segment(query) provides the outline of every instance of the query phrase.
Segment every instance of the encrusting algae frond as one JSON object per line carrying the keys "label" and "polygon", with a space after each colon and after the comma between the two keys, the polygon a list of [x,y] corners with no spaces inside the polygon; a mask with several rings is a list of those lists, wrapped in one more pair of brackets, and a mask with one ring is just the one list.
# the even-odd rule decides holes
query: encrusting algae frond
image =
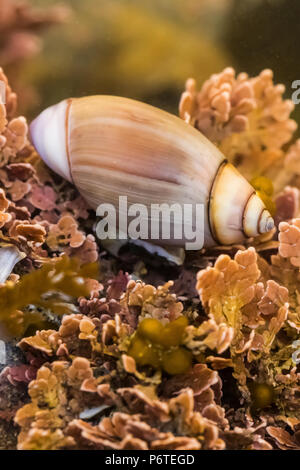
{"label": "encrusting algae frond", "polygon": [[[272,72],[267,70],[252,79],[229,68],[207,80],[198,92],[194,80],[188,81],[180,103],[180,115],[214,142],[252,183],[275,217],[276,227],[272,233],[238,246],[220,247],[188,255],[183,266],[157,264],[155,257],[142,259],[139,251],[121,252],[116,259],[103,252],[93,233],[94,215],[73,187],[48,170],[28,142],[26,118],[15,117],[16,96],[8,86],[6,105],[1,105],[0,134],[0,256],[11,256],[9,271],[0,271],[3,283],[0,287],[0,319],[13,338],[6,337],[7,345],[16,344],[21,355],[8,360],[0,375],[0,434],[2,422],[19,435],[15,447],[24,450],[90,449],[190,450],[209,449],[299,449],[300,413],[299,399],[300,385],[300,223],[299,204],[300,147],[299,140],[289,146],[296,124],[290,117],[292,102],[283,99],[283,86],[273,84]],[[100,264],[100,283],[96,270]]]}
{"label": "encrusting algae frond", "polygon": [[195,80],[189,79],[186,83],[186,89],[181,98],[179,109],[181,117],[198,129],[212,141],[217,144],[226,156],[244,175],[250,179],[268,171],[283,155],[283,147],[291,138],[297,127],[296,123],[289,116],[295,105],[289,100],[283,100],[282,96],[285,90],[283,85],[273,85],[273,74],[271,70],[263,70],[258,77],[250,78],[244,72],[236,76],[233,68],[226,68],[223,72],[214,75],[204,83],[200,91],[197,91]]}
{"label": "encrusting algae frond", "polygon": [[[55,297],[45,298],[45,294],[50,293],[63,294],[66,296],[76,298],[80,296],[86,296],[91,292],[85,279],[97,277],[98,271],[98,267],[96,263],[91,263],[87,265],[81,266],[75,258],[70,259],[66,257],[62,257],[51,263],[44,264],[43,267],[30,273],[23,275],[19,282],[7,281],[4,285],[0,286],[0,321],[7,327],[9,332],[15,336],[20,336],[25,333],[26,327],[42,318],[38,311],[39,307],[43,309],[48,309],[57,314],[67,313],[70,307],[68,306],[67,299],[59,299],[58,295]],[[28,304],[33,304],[36,308],[35,313],[31,312],[24,315],[22,311]]]}

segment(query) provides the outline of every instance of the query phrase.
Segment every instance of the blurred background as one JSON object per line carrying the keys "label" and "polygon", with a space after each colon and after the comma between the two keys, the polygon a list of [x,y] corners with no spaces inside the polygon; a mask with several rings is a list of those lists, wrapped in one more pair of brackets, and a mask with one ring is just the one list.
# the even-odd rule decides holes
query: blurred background
{"label": "blurred background", "polygon": [[[66,0],[60,4],[55,0],[0,0],[0,64],[5,70],[11,82],[20,93],[19,108],[30,118],[47,106],[67,97],[94,94],[114,94],[139,99],[176,113],[181,92],[188,77],[195,77],[199,86],[213,73],[220,72],[225,66],[233,66],[237,72],[244,71],[253,76],[265,68],[274,69],[274,82],[286,84],[286,97],[290,98],[293,92],[291,85],[294,80],[300,79],[300,63],[298,59],[300,4],[298,0]],[[294,118],[300,122],[300,104],[294,111]]]}

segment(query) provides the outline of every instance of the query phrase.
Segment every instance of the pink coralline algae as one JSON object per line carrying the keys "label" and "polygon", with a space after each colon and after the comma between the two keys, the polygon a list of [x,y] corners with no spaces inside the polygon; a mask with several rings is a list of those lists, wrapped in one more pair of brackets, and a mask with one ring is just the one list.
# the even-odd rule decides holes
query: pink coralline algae
{"label": "pink coralline algae", "polygon": [[272,71],[267,69],[263,71],[256,77],[251,78],[245,73],[236,74],[233,68],[226,68],[219,74],[212,75],[203,85],[201,89],[197,90],[196,82],[193,78],[186,81],[186,88],[181,97],[179,108],[179,114],[187,122],[195,127],[216,144],[231,162],[250,180],[262,174],[273,181],[276,194],[294,180],[291,169],[297,167],[299,160],[299,143],[286,152],[283,147],[291,141],[293,134],[297,128],[297,123],[289,117],[294,108],[292,101],[283,99],[284,85],[274,85]]}
{"label": "pink coralline algae", "polygon": [[[187,253],[184,265],[176,266],[149,254],[144,257],[133,246],[114,256],[107,253],[95,235],[95,216],[75,188],[47,169],[28,141],[26,119],[16,115],[17,97],[8,85],[6,91],[6,104],[0,107],[0,253],[13,256],[0,288],[0,316],[10,345],[13,334],[17,340],[16,352],[9,357],[0,374],[0,422],[13,429],[14,447],[23,450],[87,449],[140,450],[248,450],[299,449],[300,409],[299,403],[300,311],[300,230],[299,207],[300,175],[300,143],[292,139],[297,124],[289,117],[294,105],[283,97],[284,87],[274,84],[272,71],[266,69],[253,79],[244,73],[237,75],[231,67],[210,77],[198,91],[195,80],[188,80],[180,104],[180,116],[213,141],[254,185],[258,193],[274,212],[276,226],[270,234],[248,240],[242,245],[218,247]],[[8,83],[2,71],[0,77]]]}
{"label": "pink coralline algae", "polygon": [[43,11],[32,8],[29,3],[12,0],[10,1],[0,0],[0,31],[1,35],[0,50],[0,60],[1,64],[6,65],[18,62],[39,52],[41,48],[41,41],[37,34],[37,30],[45,29],[54,24],[61,22],[65,20],[69,12],[67,8],[61,5],[56,6],[51,9]]}

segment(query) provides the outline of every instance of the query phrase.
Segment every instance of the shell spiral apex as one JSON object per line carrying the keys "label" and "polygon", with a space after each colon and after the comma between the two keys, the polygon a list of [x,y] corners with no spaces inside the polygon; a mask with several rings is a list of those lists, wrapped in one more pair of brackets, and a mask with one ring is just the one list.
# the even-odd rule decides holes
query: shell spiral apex
{"label": "shell spiral apex", "polygon": [[[33,144],[47,165],[54,171],[74,184],[92,208],[96,209],[100,203],[109,203],[118,208],[119,196],[127,196],[128,204],[140,203],[150,209],[150,204],[204,204],[204,246],[239,243],[245,239],[270,231],[274,226],[274,221],[254,189],[240,173],[229,163],[221,152],[197,130],[179,118],[152,106],[129,99],[110,96],[91,96],[87,97],[65,100],[43,111],[32,123],[30,128]],[[187,241],[184,234],[181,240],[177,239],[164,240],[164,244],[182,245]],[[189,233],[194,230],[193,220],[189,220]]]}

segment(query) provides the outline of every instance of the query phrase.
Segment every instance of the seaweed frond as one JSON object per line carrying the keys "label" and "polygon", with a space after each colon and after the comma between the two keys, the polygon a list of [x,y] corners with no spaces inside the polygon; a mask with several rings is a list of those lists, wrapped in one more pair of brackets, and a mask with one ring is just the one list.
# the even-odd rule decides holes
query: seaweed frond
{"label": "seaweed frond", "polygon": [[11,335],[20,335],[28,322],[29,317],[35,322],[40,316],[38,312],[32,314],[28,314],[27,322],[22,310],[29,305],[34,305],[36,308],[49,309],[54,313],[59,314],[67,313],[61,307],[61,303],[57,303],[57,297],[52,296],[47,300],[44,295],[48,293],[61,294],[74,298],[90,295],[90,288],[84,279],[91,278],[96,278],[98,275],[98,263],[91,263],[80,266],[80,262],[75,258],[70,258],[63,256],[53,262],[46,263],[41,268],[24,275],[17,284],[8,280],[0,289],[0,319]]}

